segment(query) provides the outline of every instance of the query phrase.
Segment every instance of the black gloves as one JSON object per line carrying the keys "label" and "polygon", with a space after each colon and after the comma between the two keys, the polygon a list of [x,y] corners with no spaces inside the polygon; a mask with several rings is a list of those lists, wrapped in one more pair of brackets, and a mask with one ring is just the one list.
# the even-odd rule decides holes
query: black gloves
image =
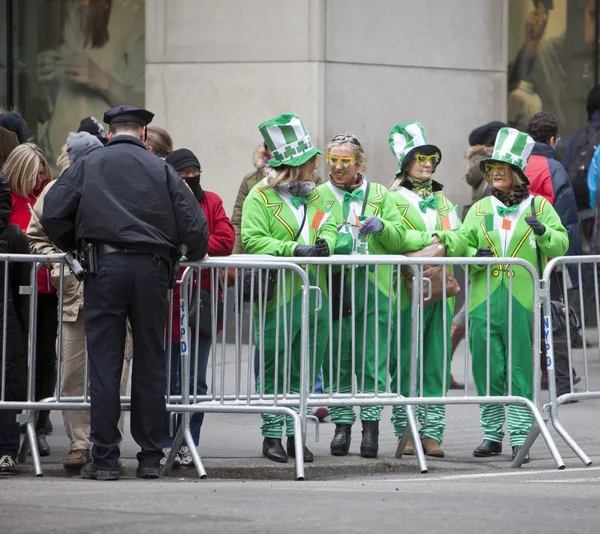
{"label": "black gloves", "polygon": [[544,234],[546,230],[545,226],[539,220],[535,215],[525,217],[525,221],[532,229],[534,233],[538,236],[540,236]]}
{"label": "black gloves", "polygon": [[324,257],[330,256],[330,252],[328,243],[322,238],[317,238],[316,241],[315,249],[317,250],[317,256]]}
{"label": "black gloves", "polygon": [[314,246],[301,245],[297,246],[294,252],[294,256],[299,257],[324,257],[329,256],[329,247],[326,241],[322,238],[318,238]]}
{"label": "black gloves", "polygon": [[479,248],[476,253],[476,257],[492,257],[494,256],[490,248]]}

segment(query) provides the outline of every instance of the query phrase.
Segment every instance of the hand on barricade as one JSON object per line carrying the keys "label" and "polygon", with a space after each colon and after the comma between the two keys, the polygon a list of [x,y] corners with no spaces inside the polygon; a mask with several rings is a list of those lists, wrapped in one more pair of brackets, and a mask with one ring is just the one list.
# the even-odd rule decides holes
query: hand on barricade
{"label": "hand on barricade", "polygon": [[494,255],[490,248],[479,248],[476,253],[476,257],[484,258],[487,257],[493,257]]}
{"label": "hand on barricade", "polygon": [[384,230],[384,225],[382,221],[379,217],[374,216],[370,216],[362,222],[362,226],[359,229],[359,234],[366,235],[373,233],[379,233]]}
{"label": "hand on barricade", "polygon": [[539,220],[535,215],[525,217],[525,221],[532,229],[534,233],[538,236],[544,235],[546,229],[544,225]]}
{"label": "hand on barricade", "polygon": [[330,251],[328,243],[322,238],[317,238],[316,241],[315,248],[318,254],[317,255],[321,257],[327,257],[330,255]]}
{"label": "hand on barricade", "polygon": [[316,246],[298,245],[294,251],[294,256],[299,257],[316,257],[321,256]]}

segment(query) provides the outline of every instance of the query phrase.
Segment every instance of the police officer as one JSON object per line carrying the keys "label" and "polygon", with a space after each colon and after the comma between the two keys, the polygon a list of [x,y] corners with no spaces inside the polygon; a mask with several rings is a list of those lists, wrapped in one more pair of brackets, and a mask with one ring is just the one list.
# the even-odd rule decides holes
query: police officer
{"label": "police officer", "polygon": [[137,476],[141,478],[158,478],[164,432],[166,375],[163,349],[169,277],[176,251],[184,244],[187,248],[187,257],[192,260],[201,259],[208,250],[208,234],[205,217],[191,190],[167,163],[146,150],[144,143],[153,112],[124,105],[107,111],[103,120],[110,125],[107,146],[81,159],[64,173],[46,196],[41,222],[49,238],[63,251],[81,248],[82,243],[93,243],[90,267],[84,290],[84,317],[90,368],[92,462],[82,468],[81,477],[102,480],[115,480],[120,476],[118,467],[120,435],[117,425],[120,414],[119,384],[123,364],[127,317],[131,322],[134,352],[131,395],[131,432],[139,446]]}

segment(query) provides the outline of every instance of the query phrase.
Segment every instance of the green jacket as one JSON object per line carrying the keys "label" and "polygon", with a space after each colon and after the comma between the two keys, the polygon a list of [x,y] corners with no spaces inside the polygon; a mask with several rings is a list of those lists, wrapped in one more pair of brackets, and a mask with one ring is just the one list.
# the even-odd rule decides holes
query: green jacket
{"label": "green jacket", "polygon": [[[535,235],[524,219],[531,214],[531,196],[520,204],[519,211],[511,213],[503,218],[498,215],[496,207],[504,205],[494,197],[487,197],[474,204],[467,214],[462,230],[466,236],[468,244],[466,256],[475,258],[478,248],[490,248],[495,257],[520,258],[527,261],[537,270],[536,242],[540,249],[542,260],[542,268],[547,264],[547,257],[557,257],[565,254],[568,247],[568,235],[555,210],[543,197],[535,197],[536,216],[547,228],[542,236]],[[532,311],[533,307],[532,296],[532,277],[524,268],[517,266],[513,268],[512,294],[527,310]],[[469,309],[473,311],[487,300],[487,268],[483,266],[470,266],[471,284]],[[499,265],[490,267],[490,294],[501,288],[509,289],[509,265]],[[510,229],[502,229],[506,221],[510,221]]]}
{"label": "green jacket", "polygon": [[[383,255],[396,254],[398,249],[402,248],[406,232],[398,212],[386,188],[382,184],[364,181],[361,187],[365,194],[368,187],[368,195],[365,202],[353,201],[351,207],[359,217],[378,216],[383,223],[383,232],[368,235],[368,246],[369,254]],[[343,200],[344,192],[335,187],[330,181],[319,186],[317,190],[329,208],[337,226],[347,223],[343,216]],[[378,288],[385,295],[389,294],[391,268],[389,266],[379,267],[378,276]],[[352,237],[347,233],[340,232],[335,250],[335,254],[349,254],[352,250]],[[369,277],[374,283],[374,274],[370,273]],[[346,277],[349,284],[351,277]]]}
{"label": "green jacket", "polygon": [[[418,250],[431,244],[431,239],[435,235],[444,243],[447,257],[460,257],[465,255],[467,243],[464,233],[460,232],[461,225],[455,206],[440,192],[433,193],[436,203],[436,211],[429,207],[424,214],[419,207],[419,198],[408,189],[402,187],[390,192],[396,205],[402,220],[408,228],[404,245],[398,252],[402,254]],[[410,305],[406,284],[403,278],[401,304],[403,310]],[[427,217],[432,224],[428,227],[426,223]],[[454,298],[449,299],[453,306]]]}
{"label": "green jacket", "polygon": [[[302,207],[296,210],[280,195],[273,189],[262,190],[261,186],[255,186],[246,198],[243,206],[241,235],[244,248],[248,254],[255,254],[292,257],[297,246],[302,245],[314,245],[317,238],[321,237],[329,244],[330,252],[334,250],[338,235],[336,224],[331,216],[325,218],[324,222],[320,226],[316,223],[327,211],[327,206],[316,189],[307,196],[306,215],[303,230],[295,241],[294,237],[298,234],[304,211]],[[325,278],[327,269],[320,269],[320,278],[318,283],[324,291],[326,287]],[[293,294],[295,295],[301,288],[300,278],[296,278]],[[270,303],[270,309],[275,307],[275,298]],[[290,292],[286,290],[286,302],[290,297]],[[311,268],[310,272],[315,274],[315,269]]]}

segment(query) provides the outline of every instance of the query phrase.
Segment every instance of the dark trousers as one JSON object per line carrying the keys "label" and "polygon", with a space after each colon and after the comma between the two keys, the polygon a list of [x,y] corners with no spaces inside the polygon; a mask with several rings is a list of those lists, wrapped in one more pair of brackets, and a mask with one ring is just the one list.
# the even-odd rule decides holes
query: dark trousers
{"label": "dark trousers", "polygon": [[[208,390],[206,377],[208,360],[210,355],[211,339],[199,338],[198,351],[198,369],[196,386],[194,388],[194,378],[196,365],[195,348],[195,335],[190,331],[192,339],[190,343],[190,375],[189,390],[190,396],[196,395],[205,395]],[[181,343],[171,342],[171,369],[169,382],[170,392],[171,395],[180,395],[182,391],[181,386]],[[204,417],[203,411],[192,414],[190,422],[190,429],[195,445],[199,445],[200,432]],[[171,447],[178,430],[181,423],[181,415],[176,415],[172,435],[169,435],[169,423],[167,423],[167,429],[163,443],[163,447]],[[168,354],[165,350],[165,361],[167,366],[168,358]],[[193,402],[193,397],[190,397],[190,402]]]}
{"label": "dark trousers", "polygon": [[20,443],[20,438],[19,425],[16,421],[16,417],[21,412],[13,410],[0,410],[0,457],[7,455],[15,458],[17,457]]}
{"label": "dark trousers", "polygon": [[[46,294],[38,293],[37,329],[36,350],[36,376],[35,399],[39,400],[54,396],[56,387],[57,369],[57,362],[56,345],[58,321],[57,310],[58,300],[56,294]],[[43,430],[49,417],[49,411],[41,410],[36,425],[36,430]]]}
{"label": "dark trousers", "polygon": [[168,269],[165,262],[148,254],[113,253],[100,256],[98,260],[98,273],[89,276],[85,284],[84,303],[84,317],[90,368],[91,434],[93,464],[97,469],[118,470],[119,445],[121,438],[117,425],[121,410],[120,406],[119,389],[124,357],[127,316],[131,323],[133,338],[133,362],[131,396],[131,433],[141,449],[137,456],[140,467],[157,467],[162,456],[162,442],[166,415],[164,394],[166,386],[164,354],[164,337],[167,307]]}

